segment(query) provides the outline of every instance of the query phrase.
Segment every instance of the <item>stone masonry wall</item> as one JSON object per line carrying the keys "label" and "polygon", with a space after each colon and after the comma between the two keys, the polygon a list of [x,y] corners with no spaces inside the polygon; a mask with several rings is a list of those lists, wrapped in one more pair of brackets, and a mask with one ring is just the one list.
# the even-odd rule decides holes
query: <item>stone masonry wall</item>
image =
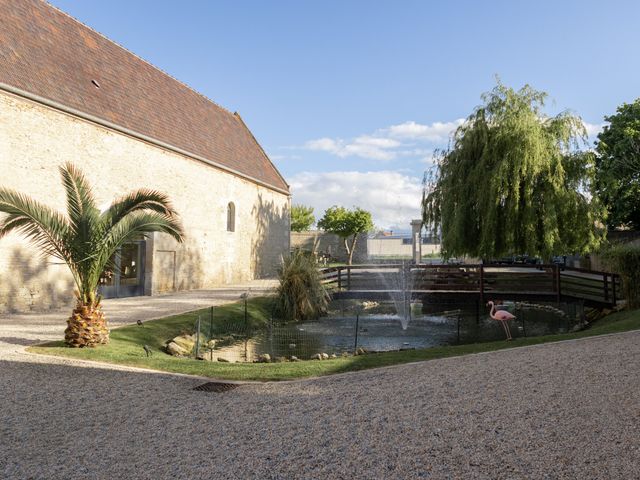
{"label": "stone masonry wall", "polygon": [[[309,251],[314,251],[319,254],[327,254],[331,257],[332,261],[346,262],[348,258],[344,242],[340,237],[334,234],[321,231],[309,231],[305,232],[291,232],[291,249],[298,248]],[[353,263],[366,263],[368,258],[367,245],[367,234],[359,234],[353,258]]]}
{"label": "stone masonry wall", "polygon": [[[115,198],[140,187],[156,189],[168,193],[183,221],[187,237],[181,246],[164,234],[154,234],[147,242],[145,293],[213,287],[273,275],[283,254],[289,252],[289,197],[192,159],[15,96],[0,92],[0,186],[16,189],[56,209],[64,211],[64,192],[57,168],[69,160],[82,169],[93,188],[99,205],[104,208]],[[0,239],[0,312],[11,311],[42,310],[72,303],[72,280],[65,266],[39,257],[23,238],[13,234]],[[235,232],[226,232],[227,204],[234,201],[236,212]]]}

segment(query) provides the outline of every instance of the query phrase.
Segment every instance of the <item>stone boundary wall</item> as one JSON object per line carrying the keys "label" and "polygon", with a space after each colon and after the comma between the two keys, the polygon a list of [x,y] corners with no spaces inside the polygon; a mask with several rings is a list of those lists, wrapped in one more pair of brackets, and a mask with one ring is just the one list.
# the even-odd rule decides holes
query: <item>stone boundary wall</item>
{"label": "stone boundary wall", "polygon": [[[407,244],[403,243],[403,238],[386,238],[369,238],[367,241],[367,246],[368,254],[372,256],[379,257],[392,256],[412,258],[413,252],[413,245],[410,243]],[[426,255],[435,254],[440,252],[440,245],[433,243],[422,243],[421,247],[422,255]]]}
{"label": "stone boundary wall", "polygon": [[[338,236],[334,234],[321,231],[310,231],[306,232],[291,232],[290,239],[292,250],[298,248],[308,251],[312,251],[318,254],[327,254],[331,257],[330,261],[342,262],[346,262],[348,257],[343,240]],[[364,263],[368,260],[367,243],[367,234],[364,233],[359,235],[356,245],[356,249],[353,258],[353,263]]]}

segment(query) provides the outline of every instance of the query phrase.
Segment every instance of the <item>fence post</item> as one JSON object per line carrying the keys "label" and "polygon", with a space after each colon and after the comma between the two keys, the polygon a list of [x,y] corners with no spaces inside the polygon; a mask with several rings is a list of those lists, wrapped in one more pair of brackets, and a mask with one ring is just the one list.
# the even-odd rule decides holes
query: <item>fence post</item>
{"label": "fence post", "polygon": [[198,315],[196,336],[196,346],[195,344],[196,350],[196,358],[200,357],[199,356],[199,345],[201,322],[201,317],[202,316]]}
{"label": "fence post", "polygon": [[403,262],[402,271],[402,281],[401,283],[403,291],[404,308],[405,318],[411,319],[411,294],[408,288],[410,284],[408,276],[410,273],[410,267]]}
{"label": "fence post", "polygon": [[246,335],[248,336],[249,331],[248,320],[248,308],[247,304],[248,298],[248,294],[245,294],[244,299],[244,323]]}
{"label": "fence post", "polygon": [[342,270],[341,267],[337,267],[337,274],[338,290],[341,290],[342,286],[341,271]]}
{"label": "fence post", "polygon": [[350,291],[351,289],[351,266],[347,266],[347,290]]}
{"label": "fence post", "polygon": [[210,320],[209,339],[210,341],[213,337],[213,311],[214,309],[212,305],[210,308]]}
{"label": "fence post", "polygon": [[561,278],[560,267],[558,264],[554,264],[554,268],[553,273],[555,278],[555,282],[557,303],[560,303],[561,299]]}
{"label": "fence post", "polygon": [[358,336],[359,322],[359,313],[357,313],[356,316],[355,335],[354,351],[354,355],[357,355]]}
{"label": "fence post", "polygon": [[480,264],[480,275],[479,280],[480,300],[480,304],[484,303],[484,268],[483,264]]}
{"label": "fence post", "polygon": [[605,272],[603,272],[603,282],[604,294],[604,298],[605,302],[608,301],[609,296],[608,293],[608,274]]}
{"label": "fence post", "polygon": [[615,307],[617,303],[616,292],[616,275],[614,274],[612,274],[612,286],[613,306]]}

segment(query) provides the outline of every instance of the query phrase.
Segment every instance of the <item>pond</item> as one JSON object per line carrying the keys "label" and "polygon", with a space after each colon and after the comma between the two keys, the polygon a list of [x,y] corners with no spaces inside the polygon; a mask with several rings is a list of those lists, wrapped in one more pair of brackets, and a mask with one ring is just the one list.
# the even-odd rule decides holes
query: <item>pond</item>
{"label": "pond", "polygon": [[[478,312],[467,305],[446,305],[447,311],[440,306],[429,305],[430,313],[423,313],[422,304],[411,304],[411,319],[404,320],[392,313],[393,305],[380,302],[367,309],[352,305],[333,305],[328,316],[312,321],[275,325],[264,331],[255,332],[242,338],[238,335],[228,344],[207,352],[206,359],[222,358],[236,362],[254,361],[262,354],[268,353],[272,357],[307,359],[319,353],[338,356],[352,354],[358,347],[370,352],[378,352],[408,349],[419,349],[437,346],[502,340],[506,337],[499,323],[489,317],[487,308]],[[578,324],[583,314],[582,306],[575,304],[507,303],[500,307],[516,315],[516,319],[510,322],[510,328],[513,338],[561,333],[571,330]]]}

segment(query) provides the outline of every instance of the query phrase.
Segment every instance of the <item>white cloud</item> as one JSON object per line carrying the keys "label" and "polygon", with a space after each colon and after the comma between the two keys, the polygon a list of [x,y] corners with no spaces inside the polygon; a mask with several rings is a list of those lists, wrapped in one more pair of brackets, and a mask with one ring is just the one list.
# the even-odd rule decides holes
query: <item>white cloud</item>
{"label": "white cloud", "polygon": [[435,122],[429,125],[421,124],[412,121],[408,121],[397,125],[393,125],[386,130],[391,137],[405,139],[421,140],[435,143],[446,142],[454,131],[464,122],[464,119],[458,119],[450,122]]}
{"label": "white cloud", "polygon": [[345,140],[341,138],[333,138],[323,137],[306,142],[302,148],[312,150],[326,152],[341,158],[352,157],[359,157],[372,160],[389,161],[401,156],[426,156],[429,151],[425,146],[441,145],[446,142],[458,126],[463,123],[462,118],[451,122],[435,122],[431,124],[420,124],[413,121],[408,121],[401,124],[379,129],[371,134],[364,134],[349,140]]}
{"label": "white cloud", "polygon": [[415,218],[420,218],[420,204],[422,192],[421,178],[406,175],[396,171],[360,172],[353,171],[318,172],[303,172],[289,178],[294,202],[315,207],[316,219],[320,217],[329,206],[340,205],[350,208],[358,206],[371,212],[377,227],[408,230],[410,221]]}
{"label": "white cloud", "polygon": [[[430,124],[421,124],[414,121],[408,121],[377,130],[370,134],[365,134],[349,139],[323,137],[306,142],[302,147],[280,147],[292,149],[300,148],[310,150],[327,152],[340,158],[357,157],[374,160],[385,161],[393,160],[399,157],[418,157],[418,161],[428,164],[432,163],[434,149],[445,147],[456,129],[465,122],[460,118],[455,120],[446,122],[434,122]],[[606,124],[595,124],[584,122],[588,137],[593,140]]]}
{"label": "white cloud", "polygon": [[321,138],[316,140],[312,140],[306,143],[305,147],[310,150],[315,150],[328,152],[342,158],[353,156],[378,160],[391,160],[396,157],[396,153],[392,149],[401,146],[400,142],[392,139],[362,135],[354,139],[350,142],[346,142],[341,139]]}
{"label": "white cloud", "polygon": [[305,147],[311,150],[316,150],[325,151],[336,154],[341,148],[341,146],[343,143],[342,139],[337,141],[327,137],[309,141],[305,145]]}
{"label": "white cloud", "polygon": [[590,138],[595,138],[602,130],[605,125],[605,123],[598,124],[594,124],[587,122],[583,122],[584,125],[587,132],[587,136]]}

